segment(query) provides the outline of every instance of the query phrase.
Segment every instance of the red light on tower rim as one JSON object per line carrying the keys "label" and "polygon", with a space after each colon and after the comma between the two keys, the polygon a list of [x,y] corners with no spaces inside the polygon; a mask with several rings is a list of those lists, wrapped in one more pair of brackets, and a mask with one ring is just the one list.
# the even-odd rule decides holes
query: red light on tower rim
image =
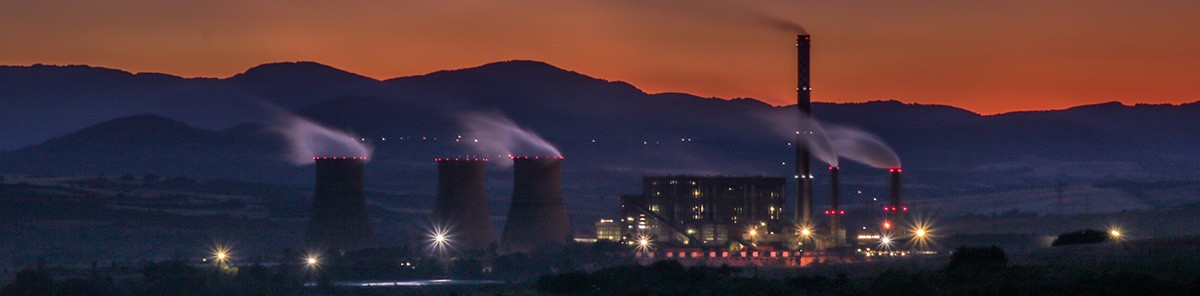
{"label": "red light on tower rim", "polygon": [[367,157],[335,157],[319,156],[315,156],[311,159],[316,160],[367,160]]}
{"label": "red light on tower rim", "polygon": [[454,161],[469,162],[487,162],[490,160],[487,158],[474,158],[470,157],[464,158],[459,158],[455,157],[457,158],[435,158],[435,162],[450,162]]}
{"label": "red light on tower rim", "polygon": [[530,156],[521,156],[509,155],[509,158],[513,160],[520,159],[543,159],[541,158],[548,159],[565,159],[565,157],[560,155],[558,156],[536,156],[536,155],[531,158]]}

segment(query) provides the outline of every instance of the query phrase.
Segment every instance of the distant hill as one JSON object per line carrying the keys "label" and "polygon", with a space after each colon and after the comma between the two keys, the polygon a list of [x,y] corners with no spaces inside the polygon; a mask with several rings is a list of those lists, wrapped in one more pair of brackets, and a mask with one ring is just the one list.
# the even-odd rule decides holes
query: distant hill
{"label": "distant hill", "polygon": [[[761,118],[795,112],[794,106],[775,107],[753,99],[718,99],[676,93],[648,94],[625,82],[601,80],[536,61],[511,61],[381,81],[311,62],[266,64],[228,78],[184,78],[161,74],[141,74],[84,66],[0,66],[0,141],[0,171],[16,173],[153,173],[201,178],[235,178],[243,180],[306,185],[311,182],[311,167],[295,167],[283,161],[284,141],[255,122],[269,122],[266,105],[274,105],[336,128],[353,131],[377,148],[368,170],[368,183],[375,188],[407,193],[433,194],[434,157],[474,154],[468,141],[454,142],[463,133],[455,117],[467,111],[501,112],[555,144],[566,156],[564,186],[568,195],[604,197],[613,200],[618,194],[640,192],[640,177],[649,174],[729,174],[791,176],[792,150]],[[1115,103],[1081,106],[1064,110],[1022,112],[985,116],[948,106],[878,101],[846,104],[815,103],[814,112],[820,119],[870,130],[892,144],[904,163],[907,195],[935,198],[976,191],[1049,186],[1057,180],[1088,182],[1102,180],[1200,176],[1200,103],[1177,105],[1124,105]],[[868,197],[883,194],[883,171],[844,163],[846,190],[863,190]],[[491,166],[489,188],[494,197],[507,194],[508,170]]]}

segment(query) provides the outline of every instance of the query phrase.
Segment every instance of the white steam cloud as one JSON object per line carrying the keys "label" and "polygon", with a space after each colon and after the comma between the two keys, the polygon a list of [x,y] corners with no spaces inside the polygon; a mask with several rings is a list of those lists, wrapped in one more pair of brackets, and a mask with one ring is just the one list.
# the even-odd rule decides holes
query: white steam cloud
{"label": "white steam cloud", "polygon": [[456,115],[465,130],[465,137],[479,142],[471,144],[473,149],[485,157],[498,157],[494,163],[502,165],[511,165],[511,161],[507,156],[562,156],[558,149],[535,133],[521,127],[502,114],[493,112],[467,112]]}
{"label": "white steam cloud", "polygon": [[817,159],[826,163],[832,166],[838,166],[838,156],[831,144],[828,135],[819,121],[809,116],[798,116],[792,112],[776,112],[768,116],[760,118],[775,128],[777,133],[782,137],[790,141],[799,141],[795,145],[800,145],[808,149],[811,155]]}
{"label": "white steam cloud", "polygon": [[776,128],[777,133],[782,137],[790,141],[799,140],[798,145],[802,145],[807,148],[814,157],[832,166],[838,166],[838,158],[843,157],[873,167],[880,168],[901,167],[900,160],[896,153],[879,137],[871,133],[855,128],[822,122],[810,116],[790,112],[775,112],[769,116],[761,117],[764,121]]}
{"label": "white steam cloud", "polygon": [[313,157],[365,157],[369,158],[373,149],[351,133],[339,131],[321,125],[296,115],[286,114],[273,128],[287,138],[289,142],[289,149],[288,160],[297,165],[309,164],[314,162]]}
{"label": "white steam cloud", "polygon": [[856,128],[825,123],[824,125],[833,149],[842,157],[877,168],[885,168],[900,167],[901,163],[897,154],[878,136]]}

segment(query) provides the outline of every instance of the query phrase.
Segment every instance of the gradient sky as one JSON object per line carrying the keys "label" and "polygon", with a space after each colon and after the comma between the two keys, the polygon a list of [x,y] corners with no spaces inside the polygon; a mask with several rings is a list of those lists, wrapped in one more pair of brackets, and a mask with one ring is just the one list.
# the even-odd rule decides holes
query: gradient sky
{"label": "gradient sky", "polygon": [[264,62],[311,60],[380,79],[515,59],[539,60],[603,79],[628,81],[648,92],[682,92],[715,97],[754,97],[776,105],[794,103],[794,35],[760,20],[766,15],[803,24],[814,37],[813,96],[820,101],[851,102],[886,99],[956,106],[986,114],[1020,110],[1051,109],[1116,100],[1128,103],[1184,103],[1200,99],[1200,0],[995,1],[930,0],[926,1],[777,1],[611,1],[536,0],[532,1],[270,1],[75,1],[47,0],[43,1],[0,1],[0,65],[85,64],[142,72],[160,72],[186,76],[227,77]]}

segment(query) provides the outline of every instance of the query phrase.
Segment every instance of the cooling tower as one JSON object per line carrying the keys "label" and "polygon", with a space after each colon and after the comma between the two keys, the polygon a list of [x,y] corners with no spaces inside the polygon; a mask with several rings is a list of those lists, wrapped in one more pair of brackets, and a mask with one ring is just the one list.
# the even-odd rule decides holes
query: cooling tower
{"label": "cooling tower", "polygon": [[[798,129],[796,137],[796,171],[794,176],[797,182],[797,196],[793,223],[799,226],[806,227],[813,225],[812,214],[812,183],[811,156],[806,146],[800,143],[808,142],[813,133],[812,131]],[[797,95],[798,116],[801,118],[800,123],[811,114],[810,59],[811,36],[807,35],[797,35],[798,72]]]}
{"label": "cooling tower", "polygon": [[309,249],[323,251],[334,250],[343,252],[372,247],[374,243],[370,220],[367,214],[363,192],[363,171],[366,157],[316,157],[316,179],[314,197],[306,240]]}
{"label": "cooling tower", "polygon": [[566,216],[561,190],[560,180],[562,157],[523,157],[513,157],[515,171],[512,201],[503,233],[501,244],[505,252],[528,252],[541,248],[565,245],[570,239],[570,226]]}
{"label": "cooling tower", "polygon": [[492,223],[490,219],[485,191],[485,165],[488,160],[481,158],[440,158],[435,160],[438,164],[438,189],[432,218],[434,225],[447,230],[451,248],[461,250],[488,250],[490,245],[496,242]]}

